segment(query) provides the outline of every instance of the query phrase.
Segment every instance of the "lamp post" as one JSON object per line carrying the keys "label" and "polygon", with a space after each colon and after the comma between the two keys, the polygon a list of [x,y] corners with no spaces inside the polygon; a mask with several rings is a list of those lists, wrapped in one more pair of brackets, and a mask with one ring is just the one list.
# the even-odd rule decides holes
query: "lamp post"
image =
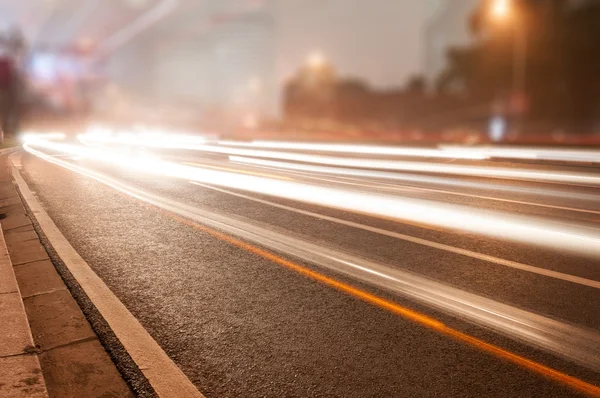
{"label": "lamp post", "polygon": [[519,18],[519,14],[515,10],[515,6],[511,0],[494,0],[491,9],[491,15],[495,20],[504,21],[512,18],[512,23],[515,35],[513,57],[513,77],[511,102],[516,111],[514,130],[518,133],[522,130],[523,124],[523,114],[525,106],[525,93],[527,60],[527,34],[525,25],[523,20]]}

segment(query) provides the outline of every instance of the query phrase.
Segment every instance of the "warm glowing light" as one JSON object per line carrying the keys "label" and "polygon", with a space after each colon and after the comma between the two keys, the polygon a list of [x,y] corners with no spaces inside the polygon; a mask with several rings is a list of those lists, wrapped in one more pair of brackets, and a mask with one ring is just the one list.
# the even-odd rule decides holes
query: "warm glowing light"
{"label": "warm glowing light", "polygon": [[507,18],[510,12],[511,4],[510,0],[494,0],[491,10],[492,16],[499,19],[503,19]]}
{"label": "warm glowing light", "polygon": [[115,131],[105,127],[93,126],[88,129],[86,133],[77,136],[78,140],[85,144],[109,144],[135,146],[152,148],[179,149],[193,148],[198,145],[205,144],[208,140],[207,136],[182,133],[169,132],[165,131],[139,128],[137,132],[131,131]]}
{"label": "warm glowing light", "polygon": [[66,134],[59,132],[52,132],[44,133],[29,131],[21,133],[20,140],[25,143],[29,142],[49,140],[62,140],[66,138]]}
{"label": "warm glowing light", "polygon": [[309,55],[307,62],[308,67],[314,70],[318,70],[323,68],[327,63],[326,59],[322,53],[318,52],[314,52]]}

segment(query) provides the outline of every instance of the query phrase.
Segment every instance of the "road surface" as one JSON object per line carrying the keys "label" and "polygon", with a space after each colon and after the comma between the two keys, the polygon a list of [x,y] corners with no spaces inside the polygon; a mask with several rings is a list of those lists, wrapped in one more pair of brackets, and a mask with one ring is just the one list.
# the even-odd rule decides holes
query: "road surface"
{"label": "road surface", "polygon": [[[600,386],[600,183],[600,169],[588,162],[520,159],[435,158],[398,154],[352,154],[289,148],[253,148],[278,154],[238,152],[248,147],[223,144],[201,149],[127,148],[76,143],[64,148],[37,142],[21,157],[22,175],[67,239],[206,397],[402,397],[429,396],[547,397],[578,396],[586,386]],[[330,164],[332,158],[364,164]],[[284,153],[315,158],[280,157]]]}

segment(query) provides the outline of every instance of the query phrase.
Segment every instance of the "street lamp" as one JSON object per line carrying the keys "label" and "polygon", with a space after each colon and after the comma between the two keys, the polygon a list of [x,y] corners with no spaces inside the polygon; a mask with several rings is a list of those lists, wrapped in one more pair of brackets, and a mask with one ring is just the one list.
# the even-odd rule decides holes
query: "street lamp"
{"label": "street lamp", "polygon": [[318,52],[314,52],[309,55],[309,56],[307,60],[307,65],[311,70],[316,71],[317,71],[323,68],[327,63],[326,59],[325,58],[322,53]]}
{"label": "street lamp", "polygon": [[518,133],[522,127],[522,115],[525,105],[525,92],[527,59],[527,34],[524,22],[518,17],[518,13],[514,11],[515,6],[511,0],[494,0],[491,7],[491,15],[494,19],[505,21],[511,18],[515,33],[513,63],[513,85],[512,90],[513,102],[516,106],[517,110],[517,116],[515,122],[515,129]]}
{"label": "street lamp", "polygon": [[510,11],[510,0],[496,0],[492,5],[492,9],[491,10],[492,14],[495,18],[502,19],[506,19]]}

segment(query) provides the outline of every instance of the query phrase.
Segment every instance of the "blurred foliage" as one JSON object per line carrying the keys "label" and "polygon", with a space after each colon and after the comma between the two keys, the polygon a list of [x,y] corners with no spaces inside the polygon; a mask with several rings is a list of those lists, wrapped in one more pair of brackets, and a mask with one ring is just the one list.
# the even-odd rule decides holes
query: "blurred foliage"
{"label": "blurred foliage", "polygon": [[550,121],[555,125],[573,131],[591,131],[600,118],[600,0],[514,0],[512,12],[503,20],[493,19],[490,12],[491,0],[482,1],[470,20],[471,32],[478,38],[471,47],[450,49],[448,53],[448,66],[437,82],[438,93],[462,91],[479,101],[491,101],[508,97],[512,88],[514,51],[516,34],[525,34],[527,43],[525,92],[529,103],[528,119]]}
{"label": "blurred foliage", "polygon": [[424,77],[419,75],[417,76],[412,76],[408,81],[406,85],[405,90],[410,93],[422,94],[425,93],[426,89],[426,81]]}

